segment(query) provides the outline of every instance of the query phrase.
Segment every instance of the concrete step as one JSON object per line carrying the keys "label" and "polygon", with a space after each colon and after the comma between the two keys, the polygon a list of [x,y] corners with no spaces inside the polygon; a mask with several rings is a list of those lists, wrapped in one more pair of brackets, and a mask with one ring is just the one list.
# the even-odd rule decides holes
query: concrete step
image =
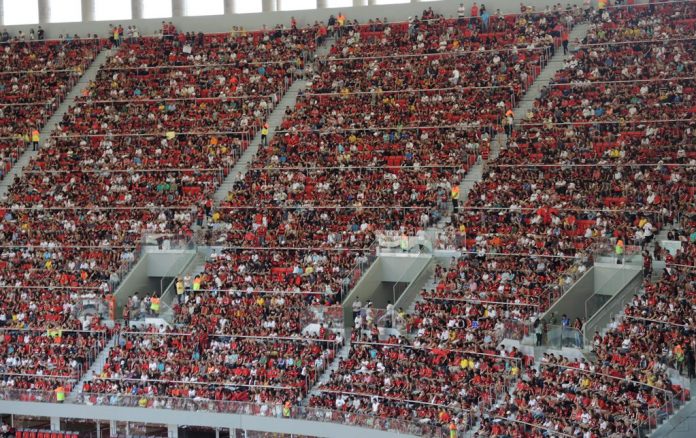
{"label": "concrete step", "polygon": [[118,335],[113,335],[104,348],[97,357],[94,362],[73,389],[66,397],[66,401],[69,402],[75,401],[81,392],[85,382],[92,380],[95,376],[99,376],[103,370],[109,355],[112,347],[116,346],[118,341]]}
{"label": "concrete step", "polygon": [[[346,341],[346,344],[340,349],[335,358],[318,379],[316,384],[312,388],[309,392],[309,396],[316,395],[320,394],[319,387],[327,383],[332,373],[338,369],[341,360],[345,360],[349,357],[350,349],[350,343]],[[349,336],[345,338],[349,340]]]}
{"label": "concrete step", "polygon": [[[228,193],[232,190],[234,183],[243,177],[248,167],[253,161],[256,156],[261,145],[261,133],[258,132],[233,168],[214,195],[214,199],[217,204],[226,199]],[[305,81],[301,80],[296,80],[288,89],[267,120],[269,127],[268,141],[270,141],[281,123],[284,116],[285,107],[293,107],[296,103],[298,92],[305,86]]]}
{"label": "concrete step", "polygon": [[[105,62],[110,54],[110,50],[104,49],[96,56],[94,60],[86,70],[76,85],[73,87],[64,100],[40,131],[40,147],[44,147],[59,124],[62,120],[63,116],[75,102],[88,82],[95,79],[98,71]],[[23,153],[7,175],[0,183],[0,200],[6,199],[9,189],[16,177],[21,175],[24,169],[39,152],[29,148]]]}
{"label": "concrete step", "polygon": [[[224,201],[236,182],[242,178],[248,167],[256,156],[261,144],[261,134],[259,131],[249,144],[247,149],[213,196],[217,206]],[[268,140],[270,142],[281,123],[284,117],[284,112],[287,107],[294,107],[296,102],[299,91],[306,86],[306,81],[301,79],[296,79],[289,87],[269,116],[266,121],[269,127]],[[318,46],[314,55],[315,60],[327,56],[334,42],[334,38],[328,38]]]}

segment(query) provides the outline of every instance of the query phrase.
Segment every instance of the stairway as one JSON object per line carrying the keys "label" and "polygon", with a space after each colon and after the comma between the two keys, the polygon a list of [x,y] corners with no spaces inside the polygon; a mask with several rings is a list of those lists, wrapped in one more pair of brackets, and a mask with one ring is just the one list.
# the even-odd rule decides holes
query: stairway
{"label": "stairway", "polygon": [[[242,178],[248,167],[256,156],[261,144],[261,134],[259,130],[240,158],[216,192],[213,197],[217,205],[226,199],[227,195],[232,189],[235,182]],[[287,107],[294,108],[299,91],[305,87],[306,81],[299,78],[293,82],[266,121],[269,127],[268,142],[270,142],[281,123],[284,117],[284,112]],[[322,44],[318,46],[315,55],[315,59],[328,55],[330,49],[334,39],[326,39]]]}
{"label": "stairway", "polygon": [[118,341],[118,335],[114,335],[106,344],[106,346],[99,354],[89,369],[84,374],[78,383],[74,387],[71,392],[67,395],[66,400],[69,403],[78,401],[77,398],[82,391],[84,383],[90,380],[95,376],[99,376],[103,370],[109,355],[112,347],[116,346]]}
{"label": "stairway", "polygon": [[[555,55],[551,58],[517,105],[513,110],[513,118],[518,123],[524,119],[527,112],[533,105],[534,101],[540,94],[542,90],[556,74],[564,66],[563,62],[568,55],[563,55],[562,49],[556,50]],[[470,191],[476,183],[481,181],[486,163],[480,160],[468,172],[465,179],[460,186],[460,203],[463,203],[468,197]],[[498,156],[501,146],[505,145],[507,141],[507,135],[504,133],[500,133],[491,140],[491,150],[489,156],[488,161],[492,161]],[[589,25],[585,23],[575,26],[570,35],[570,41],[582,40],[587,32]]]}
{"label": "stairway", "polygon": [[[183,277],[188,274],[193,279],[197,275],[203,272],[205,267],[205,264],[210,252],[203,248],[199,248],[195,255],[177,275],[177,277]],[[163,295],[161,298],[161,307],[159,317],[171,325],[174,325],[174,311],[173,306],[178,298],[175,289],[175,280],[171,286],[172,290],[164,291]]]}
{"label": "stairway", "polygon": [[[261,134],[259,130],[240,158],[216,192],[213,197],[217,204],[226,199],[227,195],[232,189],[235,182],[242,178],[248,167],[254,160],[261,145]],[[296,101],[298,93],[303,87],[305,82],[301,80],[294,81],[266,121],[269,127],[268,141],[270,141],[276,130],[280,125],[284,116],[285,107],[293,107]]]}
{"label": "stairway", "polygon": [[349,341],[350,337],[350,334],[343,339],[346,339],[345,344],[337,353],[335,358],[326,369],[319,377],[316,382],[309,391],[307,399],[312,396],[318,395],[322,392],[317,389],[321,386],[327,383],[332,373],[337,370],[341,361],[346,360],[349,356],[351,346]]}
{"label": "stairway", "polygon": [[[40,131],[40,146],[43,147],[46,143],[55,129],[62,120],[64,115],[70,107],[74,105],[77,97],[79,97],[86,84],[95,79],[98,72],[109,56],[111,52],[109,49],[103,49],[95,58],[92,63],[79,80],[76,86],[73,87],[64,100]],[[15,177],[21,175],[22,171],[39,152],[28,148],[20,157],[6,176],[0,183],[0,200],[6,198],[9,188],[14,181]]]}
{"label": "stairway", "polygon": [[[422,288],[428,291],[433,290],[436,288],[439,282],[439,279],[435,277],[435,269],[433,266],[433,273],[425,282]],[[415,307],[419,302],[423,301],[423,298],[420,291],[405,310],[406,314],[411,315],[415,312]],[[447,269],[449,268],[451,260],[450,258],[443,260],[440,258],[433,260],[434,265],[439,265]]]}

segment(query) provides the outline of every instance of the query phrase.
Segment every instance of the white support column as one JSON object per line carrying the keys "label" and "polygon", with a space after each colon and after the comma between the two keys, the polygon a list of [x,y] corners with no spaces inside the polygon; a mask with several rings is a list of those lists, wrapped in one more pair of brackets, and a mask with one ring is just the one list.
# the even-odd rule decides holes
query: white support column
{"label": "white support column", "polygon": [[364,6],[365,4],[365,0],[353,0],[353,6],[355,7]]}
{"label": "white support column", "polygon": [[143,17],[143,5],[142,0],[131,0],[132,19],[142,19]]}
{"label": "white support column", "polygon": [[95,17],[95,9],[94,0],[81,0],[82,14],[82,21],[85,22],[90,21],[94,21]]}
{"label": "white support column", "polygon": [[168,438],[178,438],[178,426],[176,425],[167,425]]}
{"label": "white support column", "polygon": [[49,23],[50,17],[50,6],[48,0],[39,0],[38,3],[39,23],[42,24]]}
{"label": "white support column", "polygon": [[50,427],[51,431],[60,431],[60,417],[50,417]]}
{"label": "white support column", "polygon": [[[224,14],[226,15],[230,15],[234,14],[234,12],[235,0],[224,0]],[[242,0],[240,1],[244,1],[246,0]]]}
{"label": "white support column", "polygon": [[115,421],[111,421],[109,422],[110,426],[110,432],[109,430],[110,435],[110,438],[117,437],[118,435],[118,431],[117,422]]}
{"label": "white support column", "polygon": [[3,25],[4,23],[4,0],[0,0],[0,25]]}
{"label": "white support column", "polygon": [[327,8],[327,1],[325,0],[317,0],[317,9],[323,9]]}
{"label": "white support column", "polygon": [[183,17],[184,15],[185,9],[184,0],[172,0],[172,16],[175,17]]}
{"label": "white support column", "polygon": [[276,10],[277,3],[276,0],[263,0],[262,3],[262,11],[265,12],[272,12]]}

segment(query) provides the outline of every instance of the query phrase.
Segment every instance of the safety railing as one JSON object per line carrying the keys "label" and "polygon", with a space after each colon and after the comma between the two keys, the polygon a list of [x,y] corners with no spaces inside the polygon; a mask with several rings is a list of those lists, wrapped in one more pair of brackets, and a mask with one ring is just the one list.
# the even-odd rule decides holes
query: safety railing
{"label": "safety railing", "polygon": [[[158,409],[176,410],[194,412],[206,412],[271,417],[279,419],[296,419],[335,423],[405,434],[446,438],[450,436],[448,428],[444,425],[430,424],[402,419],[386,418],[368,414],[317,407],[297,406],[286,407],[285,403],[258,403],[235,401],[167,397],[143,395],[88,393],[82,393],[65,403],[92,406],[152,408],[154,413]],[[26,402],[56,403],[56,393],[52,391],[4,388],[0,390],[0,400]],[[465,420],[458,425],[463,432],[475,423],[468,415]]]}
{"label": "safety railing", "polygon": [[547,325],[545,331],[545,345],[554,349],[569,348],[583,348],[584,344],[584,338],[582,330],[580,330],[570,326],[558,325]]}
{"label": "safety railing", "polygon": [[[291,393],[296,392],[306,395],[310,389],[329,366],[331,360],[337,356],[339,350],[343,345],[343,338],[337,336],[332,339],[307,336],[261,336],[230,333],[211,335],[210,339],[227,344],[233,341],[255,342],[264,345],[268,343],[296,343],[317,344],[321,345],[322,352],[318,360],[306,362],[307,373],[302,376],[297,376],[294,381],[281,384],[251,384],[236,380],[214,381],[180,381],[164,379],[146,379],[131,377],[100,377],[95,380],[137,385],[141,384],[148,385],[154,384],[195,386],[200,385],[204,387],[238,387],[250,390],[269,390],[281,393],[287,392],[290,399]],[[140,332],[132,331],[124,331],[117,334],[117,343],[125,342],[127,338],[140,342],[142,338],[183,337],[190,337],[193,333],[177,332],[166,332],[162,333],[149,331]],[[329,356],[325,356],[326,352],[330,352]],[[127,374],[125,370],[122,374]]]}
{"label": "safety railing", "polygon": [[[590,345],[595,332],[599,332],[603,328],[607,326],[613,317],[619,314],[641,288],[643,284],[643,271],[631,270],[624,267],[619,272],[622,280],[620,289],[615,291],[610,299],[586,321],[583,327],[583,334],[585,345]],[[626,281],[630,276],[634,276],[627,284]]]}
{"label": "safety railing", "polygon": [[[419,258],[413,258],[409,264],[409,268],[404,270],[397,281],[396,281],[392,287],[392,298],[391,302],[393,306],[397,301],[407,289],[411,283],[414,279],[409,281],[407,278],[413,275],[412,271],[419,262]],[[415,247],[416,251],[415,253],[418,257],[422,252],[420,245]],[[408,253],[411,253],[410,247],[409,249]]]}
{"label": "safety railing", "polygon": [[321,305],[313,305],[307,306],[300,319],[302,329],[306,328],[313,324],[319,326],[323,325],[326,328],[342,329],[344,326],[343,307],[338,303],[335,304],[323,306]]}
{"label": "safety railing", "polygon": [[364,253],[357,257],[354,266],[341,281],[340,301],[343,302],[353,288],[364,274],[372,265],[378,256],[378,243],[375,239],[366,250],[360,250]]}
{"label": "safety railing", "polygon": [[149,247],[156,246],[160,250],[168,249],[171,250],[195,250],[195,243],[191,236],[171,233],[144,233],[141,237],[141,242],[143,247]]}
{"label": "safety railing", "polygon": [[373,321],[378,327],[395,329],[404,334],[406,330],[406,320],[397,312],[395,308],[389,309],[381,309],[372,309],[373,313]]}
{"label": "safety railing", "polygon": [[[3,363],[0,367],[0,375],[9,376],[24,377],[34,379],[62,379],[66,380],[75,379],[79,379],[95,361],[107,344],[108,331],[98,331],[63,329],[50,327],[44,328],[17,328],[5,327],[0,329],[0,335],[7,336],[15,335],[20,336],[26,333],[49,337],[53,339],[62,339],[70,335],[77,336],[81,338],[74,341],[75,345],[82,345],[77,350],[76,356],[85,359],[76,362],[68,375],[38,374],[33,374],[21,372],[17,372],[13,367]],[[36,344],[36,339],[31,341]],[[40,360],[36,358],[37,364]]]}
{"label": "safety railing", "polygon": [[585,315],[585,321],[589,321],[597,312],[618,294],[630,278],[636,274],[636,269],[627,269],[626,264],[619,264],[615,272],[600,286],[595,289],[595,293],[586,299],[584,303]]}
{"label": "safety railing", "polygon": [[[681,390],[675,393],[670,390],[653,386],[647,383],[581,368],[574,366],[565,365],[556,363],[543,362],[539,365],[540,369],[547,368],[557,368],[559,373],[575,373],[590,376],[592,381],[602,380],[611,381],[619,385],[625,385],[630,388],[639,387],[643,390],[653,393],[664,400],[659,406],[651,407],[649,405],[635,410],[633,421],[637,422],[635,428],[637,433],[636,436],[645,437],[661,423],[675,412],[675,408],[680,406],[687,401],[690,395],[687,389],[682,388]],[[603,390],[599,389],[595,391],[603,392]]]}
{"label": "safety railing", "polygon": [[[514,424],[518,426],[522,429],[521,433],[529,433],[529,435],[522,435],[525,436],[540,436],[552,438],[574,438],[574,435],[568,434],[534,423],[524,421],[513,418],[497,416],[491,416],[492,419],[497,422]],[[534,434],[533,432],[540,434],[538,435]]]}
{"label": "safety railing", "polygon": [[507,319],[502,321],[503,324],[502,333],[496,333],[498,340],[507,339],[511,339],[519,341],[522,341],[525,337],[529,336],[532,330],[529,322],[517,319]]}
{"label": "safety railing", "polygon": [[682,388],[678,393],[670,393],[666,401],[659,406],[652,408],[648,408],[647,413],[647,419],[644,425],[639,426],[640,436],[645,438],[665,421],[690,399],[689,390]]}

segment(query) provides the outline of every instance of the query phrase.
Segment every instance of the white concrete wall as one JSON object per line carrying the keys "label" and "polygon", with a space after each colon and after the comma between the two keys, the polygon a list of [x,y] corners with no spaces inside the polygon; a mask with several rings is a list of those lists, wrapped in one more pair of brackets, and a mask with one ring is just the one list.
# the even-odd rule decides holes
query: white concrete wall
{"label": "white concrete wall", "polygon": [[420,274],[423,269],[429,262],[432,257],[428,255],[413,256],[413,255],[404,256],[394,255],[381,255],[379,258],[381,262],[380,265],[381,281],[390,282],[411,282]]}
{"label": "white concrete wall", "polygon": [[[149,409],[109,406],[90,406],[67,403],[63,404],[26,402],[15,402],[0,400],[0,412],[8,414],[55,418],[60,417],[65,418],[162,424],[199,426],[215,428],[226,428],[321,437],[350,438],[388,438],[397,436],[396,432],[386,432],[335,423],[247,415],[215,413],[202,410],[183,411],[160,409]],[[410,438],[414,435],[398,434],[401,438]]]}
{"label": "white concrete wall", "polygon": [[[468,7],[473,3],[469,0],[444,0],[429,2],[415,2],[393,5],[376,5],[342,8],[293,11],[272,11],[250,14],[234,14],[230,11],[224,15],[197,17],[183,17],[183,0],[173,0],[173,18],[167,18],[166,21],[171,21],[182,31],[203,31],[207,33],[227,32],[234,26],[244,26],[247,30],[260,29],[263,25],[272,26],[278,24],[289,25],[290,17],[294,16],[300,25],[310,24],[316,21],[326,21],[331,14],[335,15],[340,11],[350,19],[356,19],[361,23],[373,18],[387,17],[390,21],[404,21],[410,16],[420,15],[424,9],[431,7],[435,11],[448,17],[456,15],[457,6],[462,2]],[[94,8],[88,0],[83,0],[83,23],[42,23],[47,38],[56,37],[60,34],[76,34],[83,36],[96,33],[103,37],[107,34],[109,21],[93,22]],[[126,21],[114,21],[113,24],[136,24],[144,35],[152,34],[161,27],[161,19],[135,19]],[[519,13],[519,2],[508,0],[478,1],[493,13],[498,8],[505,13]],[[542,10],[548,5],[555,5],[559,0],[535,0],[524,3],[536,5],[537,10]],[[38,25],[23,25],[21,26],[4,26],[10,33],[14,34],[21,29],[26,31]],[[562,4],[582,4],[581,0],[562,1]],[[131,0],[112,0],[126,3]],[[22,1],[20,0],[3,0],[7,1]]]}
{"label": "white concrete wall", "polygon": [[181,251],[169,250],[171,251],[155,252],[147,253],[148,261],[148,267],[147,272],[149,277],[168,277],[178,275],[195,254],[195,251]]}

